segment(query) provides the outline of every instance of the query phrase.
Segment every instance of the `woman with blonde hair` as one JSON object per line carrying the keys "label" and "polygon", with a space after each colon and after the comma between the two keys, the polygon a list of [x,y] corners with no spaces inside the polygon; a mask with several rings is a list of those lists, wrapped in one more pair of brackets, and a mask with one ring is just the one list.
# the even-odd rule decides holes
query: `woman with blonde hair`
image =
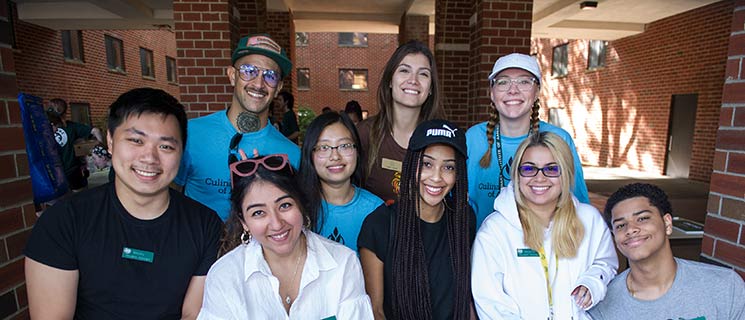
{"label": "woman with blonde hair", "polygon": [[515,165],[512,169],[513,180],[495,200],[494,207],[496,211],[487,217],[477,234],[472,253],[472,290],[478,315],[483,319],[506,318],[535,319],[588,319],[586,311],[604,298],[608,283],[616,274],[618,263],[610,233],[599,212],[594,207],[579,202],[571,192],[574,175],[573,159],[568,144],[557,135],[549,132],[534,133],[520,144],[515,154]]}
{"label": "woman with blonde hair", "polygon": [[411,135],[418,124],[436,118],[440,115],[440,95],[437,72],[434,57],[427,46],[417,41],[411,41],[397,48],[385,66],[378,89],[377,96],[379,113],[359,123],[358,126],[362,147],[367,153],[366,166],[366,181],[365,188],[389,204],[398,199],[399,185],[401,177],[402,165]]}
{"label": "woman with blonde hair", "polygon": [[570,147],[575,176],[573,192],[580,202],[589,203],[589,198],[583,175],[582,166],[571,136],[563,129],[539,120],[540,101],[539,95],[542,82],[540,68],[535,57],[518,53],[513,53],[500,58],[496,61],[488,78],[490,84],[489,93],[491,104],[489,111],[489,120],[472,126],[467,132],[469,197],[477,216],[477,228],[493,210],[494,200],[511,179],[510,168],[516,164],[513,158],[518,145],[532,133],[548,131],[559,135]]}

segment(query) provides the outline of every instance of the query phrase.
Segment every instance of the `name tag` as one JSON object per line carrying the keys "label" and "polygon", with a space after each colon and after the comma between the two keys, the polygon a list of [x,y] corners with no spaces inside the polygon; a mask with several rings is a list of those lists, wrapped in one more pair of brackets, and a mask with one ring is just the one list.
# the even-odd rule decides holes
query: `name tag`
{"label": "name tag", "polygon": [[124,247],[122,251],[122,256],[120,257],[127,259],[140,261],[145,262],[152,263],[154,258],[154,253],[149,251],[141,250],[132,248]]}
{"label": "name tag", "polygon": [[395,160],[386,158],[382,158],[382,168],[385,169],[400,172],[402,169],[402,162],[400,161]]}
{"label": "name tag", "polygon": [[517,250],[517,256],[520,257],[539,257],[539,253],[536,251],[532,249],[528,248],[520,248],[518,249]]}

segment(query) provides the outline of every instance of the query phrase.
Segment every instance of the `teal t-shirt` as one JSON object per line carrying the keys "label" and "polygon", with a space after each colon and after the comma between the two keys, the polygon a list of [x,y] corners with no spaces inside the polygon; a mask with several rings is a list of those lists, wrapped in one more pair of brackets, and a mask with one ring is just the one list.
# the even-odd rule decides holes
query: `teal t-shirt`
{"label": "teal t-shirt", "polygon": [[323,224],[320,229],[319,234],[331,240],[335,241],[348,247],[358,253],[357,242],[358,236],[364,220],[368,215],[382,206],[385,206],[384,202],[378,197],[366,190],[355,186],[355,193],[352,200],[346,204],[342,205],[336,205],[328,203],[324,200],[321,205],[321,213],[318,215],[324,215]]}
{"label": "teal t-shirt", "polygon": [[[202,117],[189,120],[187,130],[187,144],[181,162],[178,174],[173,183],[183,186],[185,194],[216,211],[223,221],[229,217],[230,209],[231,177],[228,162],[230,141],[237,132],[228,119],[226,111],[221,111]],[[298,169],[300,158],[300,150],[298,146],[287,139],[273,125],[269,124],[257,132],[245,133],[238,146],[249,154],[256,148],[260,155],[277,154],[287,154],[293,168]]]}
{"label": "teal t-shirt", "polygon": [[[494,211],[494,200],[500,192],[499,181],[499,175],[503,175],[505,187],[511,180],[510,173],[515,152],[522,141],[527,138],[527,134],[519,137],[513,137],[501,136],[503,158],[500,167],[496,163],[498,158],[496,145],[492,147],[492,165],[487,168],[482,168],[479,163],[483,155],[488,149],[486,130],[487,122],[482,122],[471,127],[466,134],[468,153],[467,165],[468,175],[469,200],[476,214],[478,228],[485,218]],[[575,168],[575,180],[572,192],[577,199],[584,203],[590,203],[588,192],[585,182],[581,163],[572,138],[565,130],[542,121],[539,125],[539,130],[555,133],[566,141],[573,153]]]}

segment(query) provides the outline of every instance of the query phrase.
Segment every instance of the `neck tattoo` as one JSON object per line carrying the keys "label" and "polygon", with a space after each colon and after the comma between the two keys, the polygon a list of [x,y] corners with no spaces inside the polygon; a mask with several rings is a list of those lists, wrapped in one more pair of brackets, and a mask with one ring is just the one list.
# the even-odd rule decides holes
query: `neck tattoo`
{"label": "neck tattoo", "polygon": [[[294,270],[293,276],[291,280],[291,283],[294,283],[298,272],[299,266],[300,261],[303,255],[303,254],[302,250],[301,252],[298,256],[298,257],[296,261],[295,272]],[[289,293],[288,293],[285,298],[284,302],[289,306],[291,306],[293,301],[292,300]]]}
{"label": "neck tattoo", "polygon": [[236,124],[240,132],[245,133],[255,132],[259,130],[261,122],[259,118],[256,114],[251,112],[243,111],[237,116],[236,120]]}

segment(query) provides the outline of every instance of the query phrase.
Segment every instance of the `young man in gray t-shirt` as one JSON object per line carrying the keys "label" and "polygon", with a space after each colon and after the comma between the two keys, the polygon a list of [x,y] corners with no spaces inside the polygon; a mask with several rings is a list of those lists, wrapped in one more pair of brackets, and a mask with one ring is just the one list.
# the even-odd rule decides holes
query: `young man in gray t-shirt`
{"label": "young man in gray t-shirt", "polygon": [[588,312],[595,319],[745,319],[745,284],[740,276],[732,270],[720,267],[673,257],[668,238],[672,232],[672,208],[664,191],[650,184],[635,183],[622,187],[609,198],[604,211],[605,218],[609,222],[617,248],[628,260],[630,268],[617,276],[609,285],[605,299]]}

